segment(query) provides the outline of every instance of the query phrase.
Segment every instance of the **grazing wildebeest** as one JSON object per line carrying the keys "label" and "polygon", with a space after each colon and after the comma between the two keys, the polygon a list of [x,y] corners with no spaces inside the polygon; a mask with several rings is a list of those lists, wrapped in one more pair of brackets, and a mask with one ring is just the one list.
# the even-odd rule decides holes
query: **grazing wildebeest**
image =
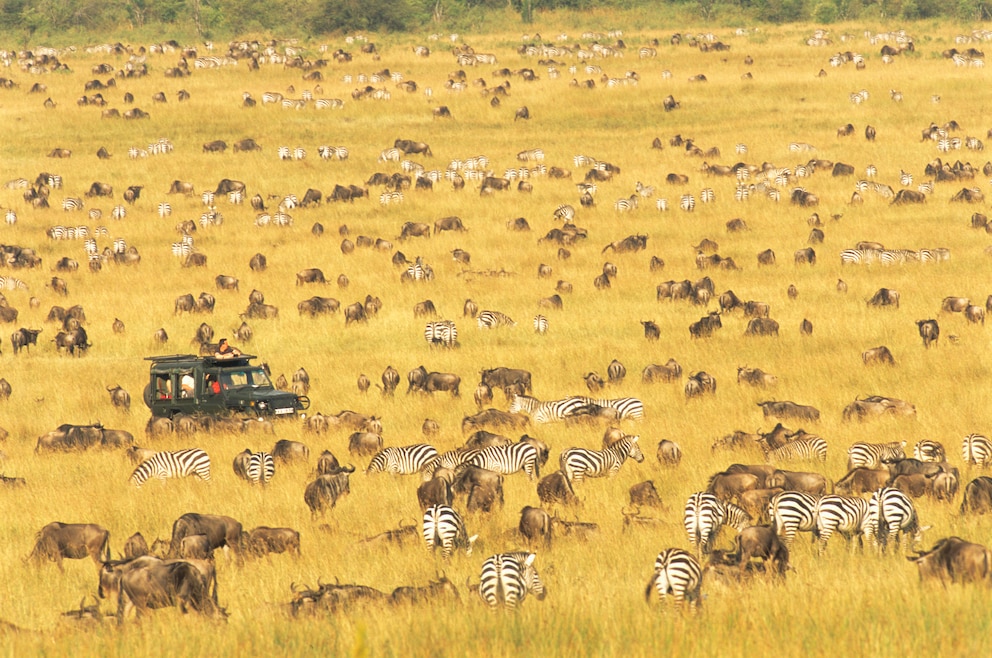
{"label": "grazing wildebeest", "polygon": [[779,537],[774,527],[764,526],[750,526],[741,531],[735,540],[736,548],[736,557],[742,572],[747,568],[753,558],[759,558],[766,565],[765,572],[768,573],[767,563],[771,562],[772,572],[779,576],[784,577],[789,567],[789,550],[785,544]]}
{"label": "grazing wildebeest", "polygon": [[239,284],[239,280],[235,277],[227,275],[217,275],[215,278],[216,287],[220,290],[238,290]]}
{"label": "grazing wildebeest", "polygon": [[245,192],[246,186],[242,181],[227,179],[225,178],[220,181],[214,193],[216,196],[227,195],[233,192]]}
{"label": "grazing wildebeest", "polygon": [[894,358],[889,349],[885,346],[880,346],[867,350],[861,354],[864,365],[877,364],[882,364],[895,365]]}
{"label": "grazing wildebeest", "polygon": [[270,553],[282,553],[286,552],[298,558],[300,554],[300,532],[290,528],[275,528],[264,526],[258,526],[249,532],[246,544],[248,552],[256,557],[262,557]]}
{"label": "grazing wildebeest", "polygon": [[167,193],[168,194],[182,194],[186,196],[191,196],[195,193],[193,184],[189,182],[185,182],[177,179],[173,180]]}
{"label": "grazing wildebeest", "polygon": [[134,534],[126,541],[124,549],[124,555],[126,559],[131,559],[150,554],[148,544],[140,532]]}
{"label": "grazing wildebeest", "polygon": [[960,509],[962,515],[970,513],[975,514],[984,514],[988,512],[992,512],[992,478],[985,476],[979,476],[968,483],[965,488],[963,494],[963,500]]}
{"label": "grazing wildebeest", "polygon": [[662,365],[653,364],[646,366],[642,373],[642,382],[646,383],[661,382],[678,382],[682,374],[682,367],[674,359],[670,358],[666,364]]}
{"label": "grazing wildebeest", "polygon": [[932,344],[936,344],[939,337],[939,327],[937,321],[932,319],[915,321],[918,327],[919,334],[923,340],[924,347],[929,348]]}
{"label": "grazing wildebeest", "polygon": [[916,563],[919,569],[921,581],[934,579],[946,586],[946,581],[966,583],[970,582],[987,583],[992,573],[992,552],[983,545],[968,542],[956,537],[950,537],[939,540],[928,552],[918,552],[917,556],[906,557],[910,561]]}
{"label": "grazing wildebeest", "polygon": [[381,434],[374,432],[359,431],[354,433],[349,436],[349,453],[353,455],[362,456],[366,456],[373,455],[381,451],[384,443]]}
{"label": "grazing wildebeest", "polygon": [[876,491],[888,484],[890,476],[888,469],[874,469],[859,467],[849,471],[844,477],[837,481],[834,487],[836,493],[855,496]]}
{"label": "grazing wildebeest", "polygon": [[769,387],[777,385],[777,376],[765,372],[758,368],[750,368],[746,367],[738,367],[738,372],[737,379],[738,383],[745,383],[757,387]]}
{"label": "grazing wildebeest", "polygon": [[815,422],[819,420],[820,414],[819,410],[811,406],[797,404],[790,401],[766,401],[757,403],[757,406],[761,407],[766,418],[771,417],[783,419],[789,419],[804,420]]}
{"label": "grazing wildebeest", "polygon": [[755,317],[749,321],[745,331],[745,336],[778,336],[779,322],[765,317]]}
{"label": "grazing wildebeest", "polygon": [[521,535],[531,545],[540,540],[546,548],[550,548],[552,541],[552,529],[551,516],[543,509],[530,506],[525,506],[521,511],[521,516],[518,528]]}
{"label": "grazing wildebeest", "polygon": [[900,293],[896,290],[885,288],[880,288],[871,298],[867,300],[867,305],[876,307],[889,306],[894,306],[898,309],[900,302]]}
{"label": "grazing wildebeest", "polygon": [[530,371],[501,367],[491,369],[486,369],[481,371],[481,382],[492,389],[499,389],[503,390],[518,383],[524,386],[524,393],[529,394],[532,390],[531,382],[532,378]]}
{"label": "grazing wildebeest", "polygon": [[768,318],[770,310],[770,305],[764,302],[752,301],[747,301],[743,307],[745,316],[753,318]]}
{"label": "grazing wildebeest", "polygon": [[538,496],[542,504],[547,505],[561,504],[562,505],[577,505],[581,503],[575,494],[570,482],[560,470],[542,477],[537,486],[537,490]]}
{"label": "grazing wildebeest", "polygon": [[829,492],[829,483],[825,476],[819,473],[785,471],[777,469],[765,478],[765,486],[769,488],[780,488],[787,491],[798,491],[814,495],[823,495]]}
{"label": "grazing wildebeest", "polygon": [[110,395],[111,402],[114,407],[123,408],[126,412],[130,411],[131,396],[126,390],[119,386],[106,388]]}
{"label": "grazing wildebeest", "polygon": [[686,400],[707,393],[715,394],[716,390],[716,379],[709,374],[703,371],[699,371],[689,376],[684,389]]}
{"label": "grazing wildebeest", "polygon": [[[175,560],[164,561],[146,556],[133,560],[142,564],[130,569],[124,569],[119,575],[117,621],[122,623],[132,607],[139,618],[148,610],[176,605],[185,613],[191,610],[207,617],[225,619],[227,614],[210,595],[210,584],[197,564],[189,561]],[[109,564],[104,569],[113,568]]]}
{"label": "grazing wildebeest", "polygon": [[477,466],[468,465],[460,468],[452,485],[452,491],[457,494],[467,495],[467,507],[469,511],[477,510],[487,512],[491,512],[494,505],[504,506],[503,484],[504,476]]}
{"label": "grazing wildebeest", "polygon": [[663,109],[667,112],[671,111],[680,107],[680,103],[675,99],[673,95],[667,95],[663,100]]}
{"label": "grazing wildebeest", "polygon": [[679,445],[675,442],[667,439],[663,439],[658,443],[656,454],[659,464],[667,466],[679,466],[682,456],[682,451]]}
{"label": "grazing wildebeest", "polygon": [[803,249],[797,250],[794,254],[794,260],[796,265],[804,264],[815,265],[816,261],[816,255],[814,250],[811,246]]}
{"label": "grazing wildebeest", "polygon": [[461,219],[456,216],[449,216],[437,220],[434,225],[434,233],[435,235],[443,231],[456,231],[461,232],[466,231]]}
{"label": "grazing wildebeest", "polygon": [[205,535],[209,543],[209,550],[226,547],[239,557],[243,546],[243,537],[242,524],[231,517],[226,516],[192,513],[188,513],[179,517],[173,524],[169,550],[169,555],[173,557],[179,556],[182,541],[186,536]]}
{"label": "grazing wildebeest", "polygon": [[464,417],[462,423],[462,433],[467,434],[482,429],[489,428],[498,430],[504,428],[519,430],[524,430],[531,421],[527,415],[510,413],[490,408],[471,416]]}
{"label": "grazing wildebeest", "polygon": [[39,563],[42,558],[56,562],[59,570],[63,572],[62,559],[82,559],[89,556],[98,566],[103,561],[110,560],[109,531],[99,525],[91,524],[69,524],[54,522],[43,527],[36,535],[36,543],[27,560]]}
{"label": "grazing wildebeest", "polygon": [[645,506],[659,508],[664,507],[653,481],[649,480],[632,485],[629,490],[629,497],[630,505],[635,506]]}
{"label": "grazing wildebeest", "polygon": [[644,331],[645,338],[650,341],[655,341],[660,339],[660,329],[657,324],[652,321],[641,321]]}
{"label": "grazing wildebeest", "polygon": [[899,190],[896,193],[891,204],[894,205],[921,204],[925,203],[926,199],[926,195],[922,192],[921,192],[904,188]]}
{"label": "grazing wildebeest", "polygon": [[297,286],[309,283],[326,283],[325,277],[322,271],[317,268],[307,268],[296,273],[296,284]]}

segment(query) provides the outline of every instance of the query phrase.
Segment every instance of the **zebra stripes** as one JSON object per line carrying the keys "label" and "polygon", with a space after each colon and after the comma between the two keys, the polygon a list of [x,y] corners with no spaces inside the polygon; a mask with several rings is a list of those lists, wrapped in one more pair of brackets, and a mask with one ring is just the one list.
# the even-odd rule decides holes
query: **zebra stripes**
{"label": "zebra stripes", "polygon": [[406,271],[406,275],[413,281],[429,281],[434,279],[434,273],[432,268],[423,262],[421,257],[417,257],[415,263],[409,266]]}
{"label": "zebra stripes", "polygon": [[172,213],[172,208],[170,204],[165,202],[158,203],[158,214],[160,218],[164,218],[170,216]]}
{"label": "zebra stripes", "polygon": [[616,475],[628,457],[632,458],[638,462],[643,462],[644,456],[638,444],[639,437],[635,435],[625,437],[611,446],[601,451],[578,448],[570,448],[563,451],[560,456],[560,470],[570,482],[578,482],[587,477],[593,478],[611,476]]}
{"label": "zebra stripes", "polygon": [[726,518],[726,510],[723,503],[714,495],[706,492],[698,492],[691,495],[687,501],[684,512],[683,521],[691,547],[704,554],[709,553],[718,532],[723,525]]}
{"label": "zebra stripes", "polygon": [[129,482],[139,489],[149,479],[153,477],[163,480],[170,478],[193,476],[205,481],[210,481],[210,459],[206,452],[200,449],[193,448],[171,452],[159,452],[153,455],[139,465],[131,476]]}
{"label": "zebra stripes", "polygon": [[466,530],[464,522],[459,514],[452,507],[445,505],[434,505],[426,509],[423,517],[422,534],[428,551],[435,551],[440,547],[443,559],[449,559],[455,548],[466,547],[466,554],[471,554],[473,545],[477,536],[469,537]]}
{"label": "zebra stripes", "polygon": [[553,214],[555,219],[570,223],[574,220],[575,215],[575,211],[574,207],[568,204],[563,204],[556,207]]}
{"label": "zebra stripes", "polygon": [[834,532],[840,532],[850,541],[855,536],[866,534],[871,531],[866,524],[869,506],[868,501],[861,498],[829,494],[821,498],[817,503],[815,512],[816,522],[816,534],[819,540],[819,552],[824,551],[829,540]]}
{"label": "zebra stripes", "polygon": [[700,191],[700,201],[703,203],[712,203],[715,199],[715,194],[712,188],[705,188]]}
{"label": "zebra stripes", "polygon": [[68,197],[63,200],[62,205],[63,210],[67,212],[73,212],[81,210],[84,208],[84,203],[81,198]]}
{"label": "zebra stripes", "polygon": [[386,162],[399,162],[401,157],[401,153],[398,148],[390,148],[382,151],[378,157],[377,162],[383,163]]}
{"label": "zebra stripes", "polygon": [[914,447],[914,458],[924,462],[940,463],[946,461],[946,455],[944,447],[941,443],[933,440],[925,439],[918,442]]}
{"label": "zebra stripes", "polygon": [[321,159],[328,160],[337,160],[342,161],[348,159],[350,153],[347,148],[323,145],[318,147],[318,154]]}
{"label": "zebra stripes", "polygon": [[417,473],[431,460],[438,456],[438,451],[432,446],[428,444],[415,444],[409,446],[384,448],[373,457],[366,471],[367,474],[381,472],[404,475]]}
{"label": "zebra stripes", "polygon": [[511,327],[516,326],[516,322],[511,318],[505,314],[498,311],[485,310],[480,312],[477,318],[477,324],[480,329],[489,329],[507,326]]}
{"label": "zebra stripes", "polygon": [[385,191],[380,194],[379,199],[381,205],[386,205],[402,203],[404,199],[403,193],[399,191]]}
{"label": "zebra stripes", "polygon": [[424,334],[425,340],[432,346],[454,347],[457,343],[457,329],[454,322],[449,320],[441,320],[443,321],[428,322],[425,327]]}
{"label": "zebra stripes", "polygon": [[848,471],[861,467],[873,469],[884,468],[883,461],[905,458],[904,448],[906,444],[905,440],[883,444],[859,442],[852,444],[848,450]]}
{"label": "zebra stripes", "polygon": [[963,439],[962,446],[962,455],[966,464],[973,465],[983,468],[992,461],[992,442],[987,437],[977,434],[969,434]]}
{"label": "zebra stripes", "polygon": [[654,592],[663,603],[670,593],[676,604],[681,605],[685,602],[692,604],[699,604],[702,571],[698,561],[689,553],[683,549],[669,548],[661,551],[656,558],[653,575],[647,586],[645,595],[649,603]]}
{"label": "zebra stripes", "polygon": [[769,516],[772,521],[772,526],[778,535],[783,538],[787,546],[790,547],[795,538],[796,533],[800,531],[809,532],[816,528],[816,515],[817,499],[813,496],[804,492],[786,491],[773,497],[769,504]]}
{"label": "zebra stripes", "polygon": [[83,226],[68,226],[56,225],[47,229],[46,233],[50,239],[57,240],[67,240],[84,239],[88,237],[90,233],[89,227]]}
{"label": "zebra stripes", "polygon": [[17,217],[16,212],[12,209],[7,209],[5,213],[5,220],[6,224],[11,225],[15,224],[17,221]]}
{"label": "zebra stripes", "polygon": [[584,406],[583,400],[578,397],[571,397],[560,400],[543,402],[532,397],[520,395],[516,395],[512,398],[509,408],[509,413],[523,413],[529,415],[534,422],[541,424],[552,422],[561,422],[573,415],[576,410]]}
{"label": "zebra stripes", "polygon": [[629,212],[637,209],[638,205],[638,198],[636,194],[631,196],[628,198],[622,198],[616,201],[613,208],[618,212]]}
{"label": "zebra stripes", "polygon": [[694,211],[695,207],[695,199],[693,195],[690,194],[686,194],[681,196],[679,203],[679,208],[686,212],[690,212]]}
{"label": "zebra stripes", "polygon": [[505,446],[489,446],[481,450],[473,456],[468,463],[481,468],[505,475],[512,474],[522,470],[527,474],[530,480],[536,480],[539,476],[539,470],[540,466],[538,449],[528,441],[521,440],[517,443]]}
{"label": "zebra stripes", "polygon": [[644,410],[643,403],[640,399],[632,397],[609,399],[600,399],[578,396],[581,401],[586,404],[594,404],[600,407],[614,409],[617,413],[617,420],[631,419],[632,420],[638,420],[644,418]]}
{"label": "zebra stripes", "polygon": [[272,455],[267,452],[261,451],[250,454],[246,469],[246,473],[248,481],[255,484],[267,485],[271,480],[275,473],[275,464]]}
{"label": "zebra stripes", "polygon": [[482,566],[481,578],[478,590],[481,597],[491,608],[502,607],[513,610],[529,595],[533,595],[539,600],[543,600],[546,594],[544,586],[534,565],[537,554],[522,552],[496,554],[486,559]]}
{"label": "zebra stripes", "polygon": [[17,290],[28,290],[28,287],[26,283],[18,278],[6,276],[0,276],[0,290],[14,291]]}
{"label": "zebra stripes", "polygon": [[533,321],[535,332],[542,335],[546,333],[548,329],[548,320],[545,316],[541,315],[536,315]]}
{"label": "zebra stripes", "polygon": [[765,451],[766,459],[771,463],[779,461],[799,460],[808,461],[817,460],[821,462],[826,462],[827,446],[826,441],[820,437],[815,436],[811,438],[792,441],[779,448]]}
{"label": "zebra stripes", "polygon": [[331,99],[316,99],[314,106],[318,110],[331,109],[343,109],[344,105],[344,100],[333,98]]}
{"label": "zebra stripes", "polygon": [[518,161],[525,162],[543,162],[545,155],[543,150],[539,148],[535,148],[519,152],[516,157]]}
{"label": "zebra stripes", "polygon": [[111,212],[111,217],[115,220],[119,221],[125,219],[127,212],[126,208],[122,205],[115,205]]}
{"label": "zebra stripes", "polygon": [[902,492],[893,488],[885,487],[873,493],[868,503],[868,510],[865,533],[872,544],[878,544],[884,554],[888,541],[896,542],[905,537],[905,533],[912,533],[914,542],[920,541],[922,532],[913,502]]}

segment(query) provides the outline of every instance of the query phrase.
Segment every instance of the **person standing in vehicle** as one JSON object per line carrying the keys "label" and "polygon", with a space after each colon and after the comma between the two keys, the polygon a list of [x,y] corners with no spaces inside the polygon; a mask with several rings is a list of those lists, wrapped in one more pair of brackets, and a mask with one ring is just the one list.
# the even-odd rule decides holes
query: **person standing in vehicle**
{"label": "person standing in vehicle", "polygon": [[241,356],[241,351],[236,348],[229,345],[227,338],[221,338],[216,351],[213,357],[220,359],[226,359]]}

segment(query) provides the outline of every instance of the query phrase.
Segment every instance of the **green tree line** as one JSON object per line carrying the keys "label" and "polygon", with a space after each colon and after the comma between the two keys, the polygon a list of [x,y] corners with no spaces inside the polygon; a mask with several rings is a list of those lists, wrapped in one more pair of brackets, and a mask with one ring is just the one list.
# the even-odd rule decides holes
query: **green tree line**
{"label": "green tree line", "polygon": [[725,15],[735,19],[775,23],[810,21],[827,24],[841,20],[920,19],[943,17],[966,21],[984,21],[992,18],[992,0],[519,0],[279,0],[272,2],[253,0],[0,0],[0,32],[28,37],[74,33],[116,34],[126,30],[164,30],[174,33],[188,32],[204,38],[229,38],[252,33],[310,35],[360,31],[397,32],[476,25],[495,15],[497,23],[508,15],[526,24],[548,11],[584,11],[607,8],[633,10],[643,17],[656,13],[690,19],[718,20]]}

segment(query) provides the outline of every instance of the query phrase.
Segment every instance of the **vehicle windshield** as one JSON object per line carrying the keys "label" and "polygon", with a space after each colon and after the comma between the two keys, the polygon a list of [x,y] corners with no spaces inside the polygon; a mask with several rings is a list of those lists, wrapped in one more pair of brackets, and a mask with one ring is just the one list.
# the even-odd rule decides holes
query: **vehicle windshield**
{"label": "vehicle windshield", "polygon": [[243,386],[262,387],[262,386],[271,387],[272,385],[268,377],[262,368],[254,368],[246,370],[234,370],[221,373],[220,378],[222,384],[226,387],[239,387]]}

